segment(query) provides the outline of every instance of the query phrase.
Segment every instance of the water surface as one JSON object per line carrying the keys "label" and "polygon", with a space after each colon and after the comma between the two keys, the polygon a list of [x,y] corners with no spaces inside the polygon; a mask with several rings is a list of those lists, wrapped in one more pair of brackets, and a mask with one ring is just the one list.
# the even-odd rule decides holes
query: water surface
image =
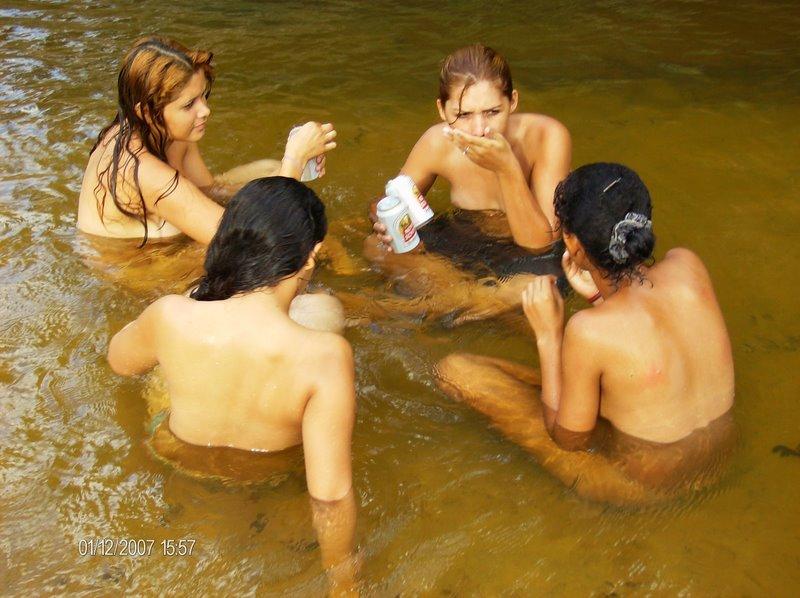
{"label": "water surface", "polygon": [[[508,55],[523,109],[551,114],[571,128],[577,164],[600,160],[625,162],[641,174],[653,194],[659,254],[678,244],[698,251],[711,271],[734,344],[741,447],[723,484],[699,498],[636,514],[580,501],[468,409],[449,401],[432,383],[431,364],[455,348],[536,363],[531,336],[506,323],[479,323],[453,330],[380,324],[347,332],[356,354],[359,411],[353,451],[364,590],[371,595],[463,594],[648,595],[793,595],[800,580],[800,458],[774,455],[773,445],[800,443],[798,280],[800,163],[800,11],[794,2],[643,1],[499,2],[173,2],[5,1],[0,13],[0,587],[17,595],[71,592],[93,595],[166,590],[206,594],[319,594],[325,587],[302,476],[246,486],[188,479],[151,458],[144,446],[144,381],[115,378],[103,359],[109,336],[159,294],[183,289],[195,273],[200,253],[189,243],[140,252],[117,246],[117,267],[98,269],[92,257],[105,250],[75,235],[75,214],[82,173],[93,139],[113,113],[117,62],[137,35],[158,32],[215,51],[219,74],[212,96],[213,117],[201,150],[215,172],[245,161],[279,155],[290,125],[308,118],[335,122],[341,142],[317,188],[347,248],[356,256],[366,233],[365,205],[400,166],[419,134],[435,120],[438,61],[457,46],[481,40]],[[196,540],[192,557],[140,557],[80,557],[80,540],[119,537]],[[384,283],[368,270],[345,279],[323,269],[319,278],[333,289],[351,291]],[[437,211],[447,207],[447,185],[438,184],[429,198]]]}

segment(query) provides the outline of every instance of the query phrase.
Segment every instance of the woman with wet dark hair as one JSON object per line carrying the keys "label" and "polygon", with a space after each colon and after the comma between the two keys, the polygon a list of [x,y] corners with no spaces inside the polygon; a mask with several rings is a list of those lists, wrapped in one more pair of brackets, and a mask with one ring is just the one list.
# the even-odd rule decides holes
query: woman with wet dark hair
{"label": "woman with wet dark hair", "polygon": [[535,335],[542,373],[512,362],[465,354],[450,354],[435,367],[439,382],[444,391],[489,416],[500,431],[535,454],[544,467],[584,497],[619,504],[650,504],[692,489],[702,488],[717,479],[735,440],[730,414],[734,397],[734,373],[730,341],[709,276],[700,259],[688,249],[671,249],[659,263],[651,258],[655,243],[649,192],[636,173],[622,165],[600,163],[580,167],[558,185],[555,195],[555,209],[567,249],[563,263],[570,285],[594,307],[577,312],[564,327],[564,305],[552,276],[539,276],[523,293],[523,308]]}
{"label": "woman with wet dark hair", "polygon": [[290,317],[292,301],[304,290],[314,268],[316,256],[327,229],[324,206],[312,190],[292,178],[274,177],[253,180],[242,188],[231,201],[210,244],[205,262],[206,274],[190,297],[172,294],[158,299],[112,338],[107,357],[114,372],[126,376],[142,374],[159,364],[169,395],[168,430],[182,441],[192,445],[272,452],[302,444],[309,492],[314,500],[314,517],[325,567],[329,567],[334,584],[352,583],[353,566],[351,557],[355,517],[349,444],[354,423],[355,393],[353,355],[347,340],[329,330],[341,328],[341,308],[331,296],[306,295],[316,314],[305,327]]}

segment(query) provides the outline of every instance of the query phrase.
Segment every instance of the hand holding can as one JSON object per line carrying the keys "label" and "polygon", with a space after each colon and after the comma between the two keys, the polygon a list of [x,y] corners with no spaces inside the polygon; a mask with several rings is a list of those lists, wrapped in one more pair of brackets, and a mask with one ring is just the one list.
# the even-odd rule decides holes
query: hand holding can
{"label": "hand holding can", "polygon": [[399,198],[405,205],[411,217],[413,223],[416,228],[421,228],[433,218],[434,213],[427,202],[412,178],[410,176],[401,174],[388,182],[385,188],[386,195]]}
{"label": "hand holding can", "polygon": [[386,232],[391,238],[391,245],[394,252],[400,254],[413,250],[420,243],[420,239],[415,228],[410,215],[404,204],[398,197],[388,196],[377,202],[377,213],[378,221],[385,226]]}
{"label": "hand holding can", "polygon": [[331,123],[320,124],[313,121],[300,126],[296,126],[291,129],[288,136],[284,158],[294,162],[302,169],[300,180],[305,181],[314,180],[324,174],[324,154],[336,147],[335,139],[336,132]]}

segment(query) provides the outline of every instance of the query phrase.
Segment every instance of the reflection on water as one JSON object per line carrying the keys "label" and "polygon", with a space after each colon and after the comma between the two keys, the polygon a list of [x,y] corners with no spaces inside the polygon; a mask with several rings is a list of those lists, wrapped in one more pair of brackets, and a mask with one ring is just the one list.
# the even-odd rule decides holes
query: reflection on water
{"label": "reflection on water", "polygon": [[[0,476],[0,586],[15,594],[138,592],[190,587],[204,593],[319,594],[325,587],[301,474],[277,484],[231,484],[188,476],[152,458],[146,445],[144,382],[113,377],[103,359],[109,336],[159,294],[185,290],[201,265],[201,252],[189,242],[137,251],[120,244],[112,248],[75,234],[74,222],[81,177],[92,141],[112,113],[117,61],[135,36],[155,31],[215,50],[219,73],[212,98],[213,120],[201,147],[212,170],[222,171],[244,161],[279,155],[287,128],[306,117],[335,122],[340,142],[317,189],[342,229],[338,237],[350,255],[359,255],[366,231],[365,206],[397,170],[420,133],[435,120],[437,61],[460,44],[481,40],[508,54],[524,110],[553,114],[572,130],[576,164],[602,159],[627,163],[640,172],[653,194],[660,252],[680,243],[698,251],[710,269],[735,345],[741,447],[722,482],[697,499],[642,512],[616,510],[582,500],[540,469],[529,455],[490,430],[483,419],[439,393],[431,374],[432,364],[457,349],[536,364],[530,334],[508,322],[482,322],[451,329],[384,321],[347,331],[356,353],[359,412],[353,448],[363,583],[367,594],[474,593],[789,595],[798,582],[800,507],[794,492],[800,477],[797,460],[771,452],[775,445],[793,447],[800,441],[797,372],[800,325],[796,306],[800,175],[800,104],[799,12],[791,2],[652,0],[633,4],[584,0],[567,3],[358,3],[345,0],[318,4],[239,2],[111,3],[9,0],[0,9]],[[197,540],[192,558],[90,558],[78,556],[78,540],[99,537]],[[383,279],[357,262],[344,277],[325,267],[318,274],[324,286],[347,293],[383,286]],[[438,214],[447,206],[447,186],[439,183],[429,198]]]}

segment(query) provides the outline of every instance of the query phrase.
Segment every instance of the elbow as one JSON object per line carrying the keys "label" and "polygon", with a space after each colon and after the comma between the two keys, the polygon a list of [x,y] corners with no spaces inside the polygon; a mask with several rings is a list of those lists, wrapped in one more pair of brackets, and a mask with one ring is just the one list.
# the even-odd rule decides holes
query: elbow
{"label": "elbow", "polygon": [[112,371],[116,374],[122,376],[130,376],[134,375],[138,372],[132,370],[129,363],[124,357],[118,345],[116,335],[110,342],[107,354],[107,361]]}
{"label": "elbow", "polygon": [[135,374],[128,369],[122,361],[116,358],[112,355],[111,351],[108,352],[107,359],[108,363],[112,371],[116,374],[122,376],[130,376]]}
{"label": "elbow", "polygon": [[529,230],[522,232],[517,231],[517,235],[512,229],[512,234],[515,244],[523,248],[531,250],[541,250],[550,247],[557,239],[557,231],[550,228],[545,229]]}

